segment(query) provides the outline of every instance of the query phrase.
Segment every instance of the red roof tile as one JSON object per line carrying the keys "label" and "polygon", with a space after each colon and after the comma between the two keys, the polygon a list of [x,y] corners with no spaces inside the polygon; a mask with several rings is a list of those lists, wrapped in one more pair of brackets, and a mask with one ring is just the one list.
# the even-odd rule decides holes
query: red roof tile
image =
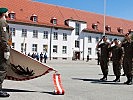
{"label": "red roof tile", "polygon": [[[16,13],[16,19],[13,21],[17,22],[18,21],[26,23],[32,23],[32,20],[31,22],[30,18],[33,14],[37,15],[38,19],[38,22],[35,24],[46,25],[51,26],[52,24],[50,22],[51,18],[55,17],[56,18],[58,22],[57,23],[57,27],[60,26],[58,27],[70,28],[66,26],[65,27],[64,21],[68,19],[78,20],[80,21],[87,22],[87,30],[93,30],[92,27],[92,25],[93,23],[98,25],[98,30],[99,32],[103,32],[103,15],[89,12],[84,11],[80,10],[76,10],[76,9],[69,8],[53,5],[37,2],[35,2],[31,0],[0,0],[0,7],[7,7],[9,10],[10,13],[12,11]],[[122,28],[124,33],[127,33],[129,29],[133,29],[133,21],[131,21],[123,19],[113,17],[109,16],[106,16],[106,25],[109,25],[111,28],[111,33],[118,34],[121,34],[119,33],[118,33],[117,28],[120,27]]]}

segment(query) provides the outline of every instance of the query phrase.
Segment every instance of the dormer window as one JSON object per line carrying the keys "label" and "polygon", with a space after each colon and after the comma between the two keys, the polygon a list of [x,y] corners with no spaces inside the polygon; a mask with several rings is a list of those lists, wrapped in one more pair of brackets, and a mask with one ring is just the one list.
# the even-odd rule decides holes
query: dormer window
{"label": "dormer window", "polygon": [[105,26],[106,31],[111,32],[111,27],[108,25]]}
{"label": "dormer window", "polygon": [[38,20],[38,19],[37,15],[33,14],[30,19],[31,20],[34,22],[37,22]]}
{"label": "dormer window", "polygon": [[65,25],[69,26],[69,24],[68,20],[63,21],[65,22]]}
{"label": "dormer window", "polygon": [[55,17],[51,19],[51,23],[55,25],[57,25],[57,19]]}
{"label": "dormer window", "polygon": [[128,31],[129,33],[133,33],[133,29],[129,29]]}
{"label": "dormer window", "polygon": [[117,31],[122,34],[123,33],[123,29],[120,27],[116,29],[118,30]]}
{"label": "dormer window", "polygon": [[12,11],[9,13],[9,17],[12,21],[12,19],[15,19],[16,15],[15,17],[16,13]]}
{"label": "dormer window", "polygon": [[92,28],[95,30],[98,30],[98,25],[96,24],[92,24]]}

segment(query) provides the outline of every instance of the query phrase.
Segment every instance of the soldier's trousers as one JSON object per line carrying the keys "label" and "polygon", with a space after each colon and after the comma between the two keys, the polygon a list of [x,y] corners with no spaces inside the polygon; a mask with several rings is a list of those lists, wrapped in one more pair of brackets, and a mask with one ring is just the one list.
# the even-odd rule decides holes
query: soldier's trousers
{"label": "soldier's trousers", "polygon": [[132,65],[132,59],[124,58],[123,61],[123,68],[124,72],[127,77],[132,77],[132,70],[133,72]]}
{"label": "soldier's trousers", "polygon": [[5,78],[7,71],[7,62],[4,58],[4,54],[0,49],[0,91],[2,88],[2,84]]}
{"label": "soldier's trousers", "polygon": [[121,63],[119,61],[115,60],[114,62],[113,60],[113,71],[115,76],[120,76],[121,74]]}
{"label": "soldier's trousers", "polygon": [[100,59],[100,64],[103,75],[106,76],[108,75],[108,60],[104,59]]}

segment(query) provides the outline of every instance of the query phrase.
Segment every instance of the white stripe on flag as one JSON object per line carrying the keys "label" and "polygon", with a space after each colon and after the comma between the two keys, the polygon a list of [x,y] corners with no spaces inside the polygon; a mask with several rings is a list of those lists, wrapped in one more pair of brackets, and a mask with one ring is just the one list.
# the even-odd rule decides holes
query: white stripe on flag
{"label": "white stripe on flag", "polygon": [[56,76],[56,80],[57,86],[60,92],[61,95],[62,91],[62,90],[60,86],[58,78],[59,78],[57,74]]}

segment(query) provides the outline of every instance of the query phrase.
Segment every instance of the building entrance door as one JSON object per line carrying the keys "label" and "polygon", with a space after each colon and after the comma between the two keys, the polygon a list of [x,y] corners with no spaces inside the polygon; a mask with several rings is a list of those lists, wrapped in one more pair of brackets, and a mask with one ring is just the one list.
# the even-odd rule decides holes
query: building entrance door
{"label": "building entrance door", "polygon": [[80,60],[80,52],[75,52],[75,58],[76,60]]}

